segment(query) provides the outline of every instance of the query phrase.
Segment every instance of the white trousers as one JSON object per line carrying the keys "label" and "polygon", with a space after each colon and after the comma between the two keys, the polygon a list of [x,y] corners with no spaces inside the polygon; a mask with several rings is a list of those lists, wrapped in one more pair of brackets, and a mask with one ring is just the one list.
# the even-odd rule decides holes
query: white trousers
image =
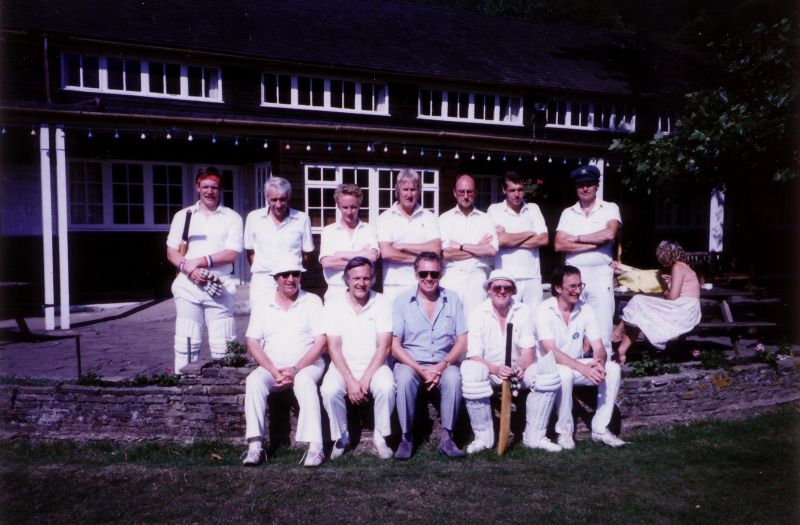
{"label": "white trousers", "polygon": [[251,275],[250,288],[250,313],[254,312],[259,302],[267,300],[274,296],[277,287],[274,277],[265,272],[256,272]]}
{"label": "white trousers", "polygon": [[[320,389],[323,405],[329,417],[331,438],[336,442],[347,429],[347,422],[346,399],[347,391],[344,378],[335,366],[331,365],[325,375]],[[376,370],[371,380],[369,389],[374,401],[374,432],[385,437],[391,435],[391,413],[394,408],[395,400],[395,390],[394,377],[390,368],[386,365],[383,365]],[[355,374],[358,379],[363,373]]]}
{"label": "white trousers", "polygon": [[[324,372],[324,367],[313,364],[302,369],[296,374],[292,388],[299,405],[299,410],[295,440],[297,442],[322,444],[321,413],[317,386]],[[264,439],[264,425],[267,408],[267,398],[270,393],[281,391],[291,387],[275,387],[275,378],[264,368],[259,366],[250,373],[246,380],[245,400],[244,404],[246,424],[246,439],[257,438]]]}
{"label": "white trousers", "polygon": [[222,295],[212,299],[205,290],[191,281],[185,274],[179,274],[171,285],[176,307],[176,319],[174,343],[174,370],[177,374],[188,362],[199,360],[203,325],[207,327],[209,334],[209,347],[213,358],[222,358],[225,353],[227,341],[236,337],[235,329],[234,310],[236,294],[236,286],[234,280],[220,276],[223,281]]}
{"label": "white trousers", "polygon": [[611,359],[611,336],[613,329],[613,318],[615,310],[615,300],[613,288],[613,269],[607,265],[599,266],[580,266],[582,281],[587,284],[583,292],[583,298],[595,311],[602,340],[608,359]]}
{"label": "white trousers", "polygon": [[463,268],[446,268],[441,279],[441,286],[457,293],[462,303],[465,319],[469,319],[469,315],[473,309],[486,299],[487,295],[483,287],[487,274],[485,268],[474,268],[464,269]]}
{"label": "white trousers", "polygon": [[543,298],[542,281],[540,277],[538,278],[523,278],[515,280],[517,289],[517,293],[514,297],[515,301],[521,302],[525,304],[530,308],[531,314],[535,317],[536,308]]}
{"label": "white trousers", "polygon": [[[613,413],[615,401],[620,388],[621,378],[621,372],[619,364],[608,360],[605,364],[606,375],[604,380],[598,387],[597,407],[591,423],[592,432],[603,433],[607,430]],[[558,407],[558,419],[556,425],[556,433],[561,434],[572,435],[574,431],[574,423],[572,415],[573,401],[573,384],[590,386],[594,385],[590,380],[572,368],[559,364],[557,367],[561,382],[561,388],[556,400]],[[580,358],[579,362],[586,363],[590,362],[592,358]]]}

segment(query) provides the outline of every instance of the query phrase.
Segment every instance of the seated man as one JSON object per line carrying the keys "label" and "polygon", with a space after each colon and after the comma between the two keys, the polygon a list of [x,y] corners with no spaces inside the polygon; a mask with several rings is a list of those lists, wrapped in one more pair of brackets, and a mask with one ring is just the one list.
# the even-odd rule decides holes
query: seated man
{"label": "seated man", "polygon": [[459,362],[466,349],[467,330],[461,303],[457,295],[439,286],[442,264],[441,258],[434,252],[422,252],[415,258],[414,269],[418,284],[397,296],[393,306],[393,331],[392,354],[397,361],[394,367],[394,374],[397,387],[397,409],[402,435],[401,441],[395,454],[395,459],[406,460],[410,458],[413,450],[412,426],[414,421],[416,400],[421,383],[429,391],[438,387],[440,398],[441,429],[439,447],[440,452],[450,457],[463,457],[464,453],[452,441],[452,431],[461,402],[461,377],[459,371]]}
{"label": "seated man", "polygon": [[[561,383],[556,431],[559,435],[558,444],[564,449],[573,449],[575,445],[573,437],[574,425],[572,416],[573,398],[573,384],[598,386],[597,408],[592,421],[592,440],[614,447],[621,447],[626,443],[608,430],[621,380],[621,372],[618,364],[607,360],[607,355],[602,343],[600,330],[592,307],[579,300],[585,285],[581,280],[581,273],[575,266],[559,265],[554,270],[551,279],[551,292],[553,296],[540,304],[536,311],[535,326],[540,349],[544,352],[554,352]],[[588,339],[593,352],[593,357],[583,358],[583,338]]]}
{"label": "seated man", "polygon": [[[515,302],[513,296],[517,293],[515,280],[503,270],[494,270],[484,285],[489,297],[472,311],[468,324],[468,341],[467,360],[461,364],[462,389],[475,438],[466,449],[467,453],[475,453],[493,446],[495,437],[490,403],[493,387],[501,384],[504,379],[514,375],[519,379],[521,389],[532,389],[526,400],[526,427],[523,436],[523,444],[531,448],[537,448],[556,453],[562,448],[545,437],[547,427],[560,383],[553,352],[549,352],[536,362],[534,332],[531,312],[526,304]],[[508,322],[513,324],[511,367],[505,365],[505,353]]]}
{"label": "seated man", "polygon": [[305,271],[295,256],[279,257],[272,267],[272,272],[277,288],[274,294],[261,302],[257,310],[252,312],[246,335],[248,351],[259,366],[247,376],[244,406],[246,423],[246,438],[250,446],[243,461],[244,465],[258,465],[264,458],[262,447],[267,396],[271,393],[292,388],[299,406],[295,442],[309,442],[309,448],[303,466],[316,467],[324,461],[322,442],[321,413],[317,386],[324,372],[324,362],[321,356],[325,346],[322,301],[315,295],[300,290],[301,272]]}
{"label": "seated man", "polygon": [[392,334],[392,315],[391,304],[384,296],[371,290],[375,276],[373,263],[365,257],[355,256],[347,262],[342,276],[347,289],[342,295],[334,294],[325,304],[325,315],[328,350],[332,362],[322,382],[321,391],[323,404],[329,416],[331,437],[335,442],[330,459],[340,458],[350,444],[347,423],[345,394],[354,405],[367,402],[367,395],[371,393],[374,399],[374,421],[373,444],[380,459],[391,459],[392,451],[384,440],[391,432],[391,413],[394,408],[395,394],[394,378],[386,362],[390,349]]}

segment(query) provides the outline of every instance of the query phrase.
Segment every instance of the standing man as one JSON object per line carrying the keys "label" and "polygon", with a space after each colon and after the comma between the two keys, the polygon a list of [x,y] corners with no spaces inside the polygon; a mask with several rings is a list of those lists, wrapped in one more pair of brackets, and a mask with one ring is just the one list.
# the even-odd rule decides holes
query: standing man
{"label": "standing man", "polygon": [[359,212],[362,202],[362,191],[360,187],[354,184],[341,184],[335,190],[334,197],[341,216],[339,221],[324,227],[321,236],[321,244],[319,258],[328,287],[325,296],[325,303],[335,294],[341,295],[345,291],[346,283],[343,277],[343,270],[351,259],[355,257],[363,257],[374,263],[379,255],[379,251],[376,232],[373,226],[359,219]]}
{"label": "standing man", "polygon": [[397,409],[402,435],[395,459],[406,460],[410,458],[413,450],[412,428],[414,421],[416,401],[420,386],[424,384],[426,391],[438,389],[440,400],[441,430],[439,445],[439,452],[450,457],[461,457],[465,455],[452,440],[452,430],[456,420],[461,402],[461,378],[459,370],[459,362],[466,349],[467,331],[461,303],[457,295],[439,286],[442,265],[440,256],[432,252],[423,252],[417,256],[413,266],[418,285],[400,294],[394,301],[392,354],[395,359],[394,374],[397,387]]}
{"label": "standing man", "polygon": [[245,224],[244,235],[244,246],[247,250],[248,258],[251,265],[250,302],[251,313],[257,308],[258,302],[270,298],[275,290],[275,281],[272,277],[274,262],[284,254],[288,253],[296,259],[298,265],[302,266],[305,254],[314,250],[310,221],[306,213],[288,207],[291,194],[291,187],[287,179],[273,176],[266,181],[264,188],[266,207],[254,210],[248,214]]}
{"label": "standing man", "polygon": [[[619,447],[626,444],[608,429],[621,381],[620,365],[608,360],[601,339],[593,307],[579,300],[584,287],[579,269],[573,266],[560,265],[554,270],[551,280],[551,292],[553,297],[541,303],[537,309],[535,325],[540,349],[546,353],[554,353],[561,382],[556,430],[559,435],[558,444],[564,449],[573,449],[575,445],[573,437],[574,425],[572,414],[573,400],[573,384],[598,386],[597,408],[591,423],[592,431],[592,440],[613,447]],[[583,339],[587,338],[594,353],[590,358],[583,358]]]}
{"label": "standing man", "polygon": [[456,292],[461,299],[465,315],[468,318],[474,307],[481,303],[487,297],[483,286],[498,248],[498,239],[491,218],[485,213],[474,208],[475,190],[475,180],[470,175],[464,174],[457,178],[453,193],[458,205],[438,217],[443,248],[444,272],[441,283],[443,287]]}
{"label": "standing man", "polygon": [[[235,302],[235,283],[226,277],[232,273],[234,262],[242,250],[242,220],[239,214],[221,204],[222,185],[220,173],[215,167],[209,166],[198,170],[196,177],[196,190],[199,196],[197,203],[176,213],[173,219],[167,241],[167,259],[180,271],[172,286],[176,309],[176,323],[174,345],[175,358],[174,369],[176,373],[190,361],[198,359],[202,340],[202,327],[204,323],[208,326],[210,352],[213,358],[222,358],[225,353],[227,340],[235,338],[234,306]],[[189,212],[190,214],[186,254],[181,256],[180,249]]]}
{"label": "standing man", "polygon": [[378,217],[378,237],[380,252],[383,262],[383,294],[391,301],[406,289],[416,285],[413,264],[417,255],[426,251],[438,254],[441,252],[441,241],[436,216],[421,207],[420,203],[421,193],[421,182],[419,174],[411,169],[402,169],[398,175],[395,186],[397,201]]}
{"label": "standing man", "polygon": [[542,214],[537,204],[524,202],[524,182],[515,171],[505,173],[503,191],[505,198],[503,202],[492,204],[488,209],[488,214],[494,223],[499,240],[500,248],[494,260],[495,269],[502,269],[505,273],[514,277],[517,289],[515,300],[528,305],[533,313],[542,298],[542,284],[539,254],[539,247],[548,245],[549,239],[548,231]]}
{"label": "standing man", "polygon": [[305,467],[318,467],[324,459],[318,386],[323,374],[325,365],[321,356],[326,342],[324,330],[322,301],[315,295],[300,290],[301,272],[305,271],[293,255],[285,254],[273,261],[272,274],[277,289],[252,312],[246,335],[248,353],[260,365],[247,376],[244,404],[248,450],[243,461],[244,465],[256,465],[264,459],[262,447],[268,394],[292,388],[298,403],[299,409],[295,441],[310,443],[304,462]]}
{"label": "standing man", "polygon": [[347,413],[345,396],[355,405],[367,402],[367,395],[372,394],[374,401],[374,420],[373,443],[376,452],[381,459],[391,459],[392,451],[384,439],[391,434],[391,416],[395,400],[395,387],[392,372],[386,363],[390,351],[392,335],[392,306],[384,296],[371,290],[374,280],[374,267],[371,261],[364,257],[356,256],[349,260],[342,273],[347,291],[326,301],[325,314],[328,351],[332,362],[321,385],[322,400],[329,417],[331,437],[335,442],[330,459],[339,458],[351,444],[347,427]]}
{"label": "standing man", "polygon": [[613,270],[611,266],[614,244],[622,224],[618,205],[597,198],[600,176],[598,168],[592,164],[571,171],[570,176],[575,185],[578,198],[578,202],[562,212],[556,231],[555,242],[555,251],[565,253],[565,263],[579,268],[586,284],[584,300],[593,307],[597,316],[602,340],[607,356],[611,357],[611,338],[615,305],[613,286]]}
{"label": "standing man", "polygon": [[[501,270],[494,270],[484,284],[489,297],[472,312],[468,324],[468,342],[467,359],[461,365],[462,389],[475,438],[466,449],[467,453],[475,453],[493,447],[495,437],[490,400],[494,387],[501,385],[503,380],[515,376],[519,380],[521,389],[531,389],[526,401],[526,426],[522,441],[525,446],[557,453],[561,448],[546,437],[547,426],[560,384],[553,352],[547,352],[537,361],[535,353],[535,339],[532,313],[526,304],[517,302],[512,298],[516,291],[515,279]],[[513,324],[511,367],[505,365],[505,353],[508,323]]]}

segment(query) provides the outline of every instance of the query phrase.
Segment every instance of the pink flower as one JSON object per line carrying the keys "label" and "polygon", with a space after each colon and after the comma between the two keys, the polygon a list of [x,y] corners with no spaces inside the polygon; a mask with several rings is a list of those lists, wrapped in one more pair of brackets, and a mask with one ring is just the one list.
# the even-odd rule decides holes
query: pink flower
{"label": "pink flower", "polygon": [[168,368],[167,371],[168,374],[172,374],[173,373],[173,369],[172,368]]}
{"label": "pink flower", "polygon": [[694,358],[699,358],[701,354],[700,350],[697,349],[693,349],[691,353]]}
{"label": "pink flower", "polygon": [[758,343],[755,348],[755,351],[758,352],[763,352],[765,349],[764,345],[760,343]]}
{"label": "pink flower", "polygon": [[537,179],[536,182],[537,185],[540,185],[544,183],[543,179]]}

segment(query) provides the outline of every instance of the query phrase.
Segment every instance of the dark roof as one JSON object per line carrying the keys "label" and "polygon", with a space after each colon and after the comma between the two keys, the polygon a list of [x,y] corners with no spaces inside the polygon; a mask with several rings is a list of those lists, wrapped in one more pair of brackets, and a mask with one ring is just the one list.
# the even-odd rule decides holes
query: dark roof
{"label": "dark roof", "polygon": [[4,0],[0,9],[2,28],[90,38],[125,43],[140,44],[333,67],[522,87],[622,95],[643,94],[663,90],[665,73],[661,72],[666,54],[654,45],[635,40],[633,36],[564,25],[546,25],[452,9],[386,0],[141,0],[73,0],[65,3],[48,0]]}

